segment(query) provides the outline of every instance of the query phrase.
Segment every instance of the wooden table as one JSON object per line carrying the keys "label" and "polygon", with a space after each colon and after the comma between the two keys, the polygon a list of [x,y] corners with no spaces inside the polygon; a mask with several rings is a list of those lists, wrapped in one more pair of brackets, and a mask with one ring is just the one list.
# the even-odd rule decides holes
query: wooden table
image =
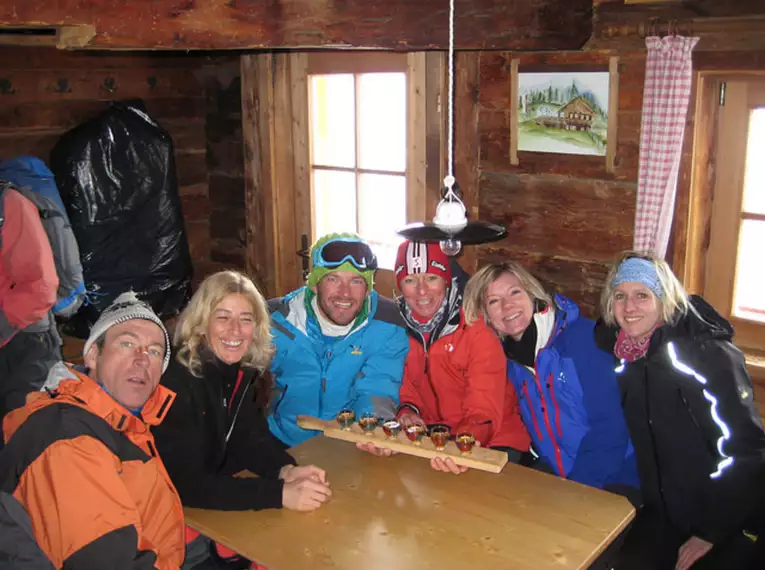
{"label": "wooden table", "polygon": [[312,514],[280,510],[229,512],[185,508],[186,522],[195,529],[272,570],[334,569],[349,570],[388,570],[472,568],[482,569],[501,568],[517,570],[574,569],[586,568],[634,517],[634,510],[627,499],[509,463],[500,475],[471,470],[459,476],[436,472],[421,458],[403,455],[381,458],[357,450],[353,444],[318,436],[290,450],[300,464],[314,463],[326,469],[334,493],[330,501]]}

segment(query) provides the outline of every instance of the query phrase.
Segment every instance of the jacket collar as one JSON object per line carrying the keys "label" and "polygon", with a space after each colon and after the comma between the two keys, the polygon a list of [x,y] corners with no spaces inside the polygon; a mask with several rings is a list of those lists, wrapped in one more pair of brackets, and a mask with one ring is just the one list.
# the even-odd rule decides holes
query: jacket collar
{"label": "jacket collar", "polygon": [[146,431],[148,426],[157,425],[161,423],[174,400],[176,396],[174,392],[159,384],[145,404],[141,412],[141,417],[137,417],[116,401],[90,377],[74,369],[70,369],[74,378],[61,381],[55,391],[48,394],[42,392],[31,396],[28,404],[34,406],[41,400],[39,408],[50,403],[44,400],[62,397],[70,399],[106,421],[117,431],[131,431],[140,433]]}
{"label": "jacket collar", "polygon": [[[305,298],[307,287],[304,286],[286,295],[283,299],[283,303],[287,305],[288,309],[285,313],[281,312],[286,322],[306,336],[311,337],[316,335],[311,335],[311,329],[318,329],[319,325],[314,316],[308,314],[305,307]],[[372,290],[367,297],[368,310],[366,319],[362,322],[357,324],[344,338],[348,338],[356,332],[364,327],[373,319],[376,312],[379,300],[377,291]]]}

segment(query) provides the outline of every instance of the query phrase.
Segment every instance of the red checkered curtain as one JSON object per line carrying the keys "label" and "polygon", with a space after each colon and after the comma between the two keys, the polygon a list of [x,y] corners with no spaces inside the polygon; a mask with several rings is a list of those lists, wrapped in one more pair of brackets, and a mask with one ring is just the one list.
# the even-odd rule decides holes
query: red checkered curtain
{"label": "red checkered curtain", "polygon": [[663,38],[655,37],[645,38],[648,51],[642,117],[640,149],[638,191],[635,224],[634,249],[664,258],[670,234],[687,111],[692,87],[692,66],[691,51],[698,41],[696,37],[667,36]]}

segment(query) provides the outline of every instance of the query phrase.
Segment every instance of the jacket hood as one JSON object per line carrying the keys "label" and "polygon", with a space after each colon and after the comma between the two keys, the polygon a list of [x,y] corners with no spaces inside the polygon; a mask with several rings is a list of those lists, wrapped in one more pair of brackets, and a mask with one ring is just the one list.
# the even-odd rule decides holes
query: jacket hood
{"label": "jacket hood", "polygon": [[659,345],[676,338],[691,338],[697,340],[703,340],[712,339],[730,341],[734,335],[734,330],[730,323],[725,319],[708,303],[702,297],[693,295],[689,299],[690,306],[687,313],[674,325],[666,325],[660,328],[651,340],[651,347]]}
{"label": "jacket hood", "polygon": [[553,297],[553,303],[555,311],[555,322],[553,330],[546,344],[550,342],[561,333],[566,326],[576,321],[579,317],[579,310],[578,305],[566,297],[556,293]]}

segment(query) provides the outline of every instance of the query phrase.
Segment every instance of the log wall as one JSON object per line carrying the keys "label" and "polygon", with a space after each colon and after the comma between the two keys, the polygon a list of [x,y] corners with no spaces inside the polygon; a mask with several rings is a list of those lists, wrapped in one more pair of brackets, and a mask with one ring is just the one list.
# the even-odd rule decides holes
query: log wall
{"label": "log wall", "polygon": [[[112,101],[142,98],[151,116],[169,132],[174,142],[179,189],[193,263],[197,282],[208,273],[223,266],[243,267],[243,255],[238,238],[244,227],[241,206],[243,200],[238,55],[188,55],[167,53],[69,52],[49,48],[0,46],[0,159],[23,154],[37,156],[48,163],[50,151],[62,133],[103,111]],[[227,207],[235,212],[230,216],[226,213]]]}

